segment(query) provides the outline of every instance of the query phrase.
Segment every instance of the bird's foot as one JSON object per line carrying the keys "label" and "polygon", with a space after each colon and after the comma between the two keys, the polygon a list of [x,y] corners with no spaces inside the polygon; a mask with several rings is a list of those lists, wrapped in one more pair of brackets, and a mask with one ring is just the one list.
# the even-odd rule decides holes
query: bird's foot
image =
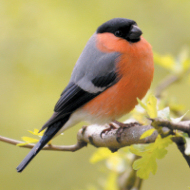
{"label": "bird's foot", "polygon": [[114,123],[118,125],[119,127],[116,133],[116,139],[119,144],[121,141],[121,136],[125,128],[127,128],[132,127],[136,125],[141,125],[137,122],[129,123],[122,123],[118,121],[114,121]]}
{"label": "bird's foot", "polygon": [[114,129],[118,129],[119,128],[115,126],[115,125],[111,123],[106,125],[108,125],[108,128],[105,129],[101,132],[100,136],[102,139],[102,135],[105,134],[105,133],[110,131]]}

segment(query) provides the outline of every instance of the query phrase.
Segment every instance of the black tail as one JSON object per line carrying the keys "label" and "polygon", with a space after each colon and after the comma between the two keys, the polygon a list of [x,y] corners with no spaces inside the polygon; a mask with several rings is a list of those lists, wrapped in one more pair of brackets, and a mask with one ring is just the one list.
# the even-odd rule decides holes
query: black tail
{"label": "black tail", "polygon": [[61,121],[57,122],[50,127],[48,127],[43,136],[40,140],[32,149],[20,164],[16,169],[17,169],[17,172],[22,172],[23,170],[37,154],[55,135],[61,128],[64,125],[65,121],[63,122],[64,121]]}

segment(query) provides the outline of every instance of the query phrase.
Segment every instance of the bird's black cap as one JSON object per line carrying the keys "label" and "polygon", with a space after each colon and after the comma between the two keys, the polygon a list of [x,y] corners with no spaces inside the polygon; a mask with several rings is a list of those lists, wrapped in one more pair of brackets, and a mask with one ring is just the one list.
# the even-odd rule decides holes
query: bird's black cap
{"label": "bird's black cap", "polygon": [[115,18],[106,22],[97,28],[97,33],[105,33],[107,32],[112,33],[116,36],[124,39],[130,42],[138,42],[140,39],[140,35],[141,37],[142,32],[137,25],[138,24],[134,21],[129,19],[123,18]]}

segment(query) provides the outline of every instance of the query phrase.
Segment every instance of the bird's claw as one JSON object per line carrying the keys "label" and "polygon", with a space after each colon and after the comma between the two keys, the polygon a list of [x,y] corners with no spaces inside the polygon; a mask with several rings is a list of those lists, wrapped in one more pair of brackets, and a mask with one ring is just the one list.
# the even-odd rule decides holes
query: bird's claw
{"label": "bird's claw", "polygon": [[102,135],[107,132],[111,131],[113,129],[119,129],[111,123],[107,125],[109,126],[109,127],[105,129],[100,133],[100,137],[102,138]]}
{"label": "bird's claw", "polygon": [[113,122],[120,126],[118,129],[116,133],[116,139],[118,143],[121,143],[121,136],[125,128],[127,128],[132,127],[136,125],[141,125],[137,122],[131,123],[121,123],[117,121],[115,121]]}

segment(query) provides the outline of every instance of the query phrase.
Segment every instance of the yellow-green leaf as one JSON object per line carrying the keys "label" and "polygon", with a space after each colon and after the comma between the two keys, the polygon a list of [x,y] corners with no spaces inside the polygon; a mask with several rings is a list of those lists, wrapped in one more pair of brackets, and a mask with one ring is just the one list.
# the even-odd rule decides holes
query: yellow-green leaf
{"label": "yellow-green leaf", "polygon": [[117,182],[117,178],[118,176],[116,172],[111,172],[108,177],[105,185],[104,190],[117,190],[118,189]]}
{"label": "yellow-green leaf", "polygon": [[106,161],[106,164],[109,169],[116,172],[121,172],[125,170],[125,166],[124,161],[118,154],[113,154],[113,155],[109,157]]}
{"label": "yellow-green leaf", "polygon": [[34,131],[27,130],[31,133],[31,134],[36,135],[40,137],[42,137],[44,133],[44,130],[39,133],[39,130],[38,129],[34,129]]}
{"label": "yellow-green leaf", "polygon": [[24,142],[26,143],[19,143],[15,145],[17,146],[24,146],[30,144],[28,143]]}
{"label": "yellow-green leaf", "polygon": [[133,168],[134,170],[138,170],[136,175],[143,179],[147,179],[149,176],[149,175],[151,171],[154,175],[155,174],[157,170],[157,166],[156,159],[160,159],[164,157],[166,155],[167,151],[165,148],[170,144],[172,143],[171,138],[172,137],[171,135],[165,138],[161,138],[161,137],[159,134],[158,137],[156,139],[155,143],[152,143],[148,145],[144,145],[144,149],[143,146],[130,146],[130,151],[135,154],[139,156],[141,156],[141,158],[137,160],[133,163]]}
{"label": "yellow-green leaf", "polygon": [[175,69],[175,61],[174,57],[168,54],[169,55],[163,55],[165,56],[159,55],[160,54],[154,52],[154,62],[158,65],[159,65],[164,68],[169,70],[172,71]]}
{"label": "yellow-green leaf", "polygon": [[147,110],[147,106],[138,98],[137,99],[138,102],[141,106],[142,107],[146,110]]}
{"label": "yellow-green leaf", "polygon": [[149,155],[143,157],[143,158],[136,160],[133,164],[133,169],[138,170],[137,172],[137,176],[143,179],[148,179],[150,173],[151,171],[154,175],[155,174],[157,170],[157,166],[156,159],[151,159],[148,157],[152,157],[150,155],[148,156]]}
{"label": "yellow-green leaf", "polygon": [[110,153],[112,152],[108,149],[106,148],[100,148],[98,149],[97,150],[92,156],[90,159],[91,164],[92,163],[95,163],[108,158],[114,153]]}
{"label": "yellow-green leaf", "polygon": [[146,131],[141,135],[140,139],[143,139],[152,135],[155,130],[153,127],[152,129],[150,129]]}
{"label": "yellow-green leaf", "polygon": [[190,65],[190,59],[185,59],[187,60],[183,61],[182,65],[183,63],[183,70],[185,71],[189,69]]}
{"label": "yellow-green leaf", "polygon": [[151,93],[148,97],[146,104],[147,102],[147,112],[151,119],[152,118],[156,118],[157,116],[157,101],[156,97],[152,94]]}
{"label": "yellow-green leaf", "polygon": [[26,143],[20,143],[16,145],[19,146],[23,146],[29,144],[36,143],[40,140],[28,137],[24,137],[26,136],[22,137],[22,140]]}
{"label": "yellow-green leaf", "polygon": [[32,138],[28,137],[24,137],[26,136],[22,137],[22,140],[28,143],[35,143],[39,141],[40,140]]}
{"label": "yellow-green leaf", "polygon": [[146,101],[146,106],[143,102],[142,104],[142,101],[137,98],[138,103],[144,108],[150,117],[151,118],[156,118],[157,116],[157,101],[156,97],[152,94],[149,94],[149,95]]}
{"label": "yellow-green leaf", "polygon": [[130,151],[134,154],[138,156],[143,156],[146,149],[146,146],[150,146],[152,144],[147,145],[135,144],[136,145],[131,145],[129,148]]}

